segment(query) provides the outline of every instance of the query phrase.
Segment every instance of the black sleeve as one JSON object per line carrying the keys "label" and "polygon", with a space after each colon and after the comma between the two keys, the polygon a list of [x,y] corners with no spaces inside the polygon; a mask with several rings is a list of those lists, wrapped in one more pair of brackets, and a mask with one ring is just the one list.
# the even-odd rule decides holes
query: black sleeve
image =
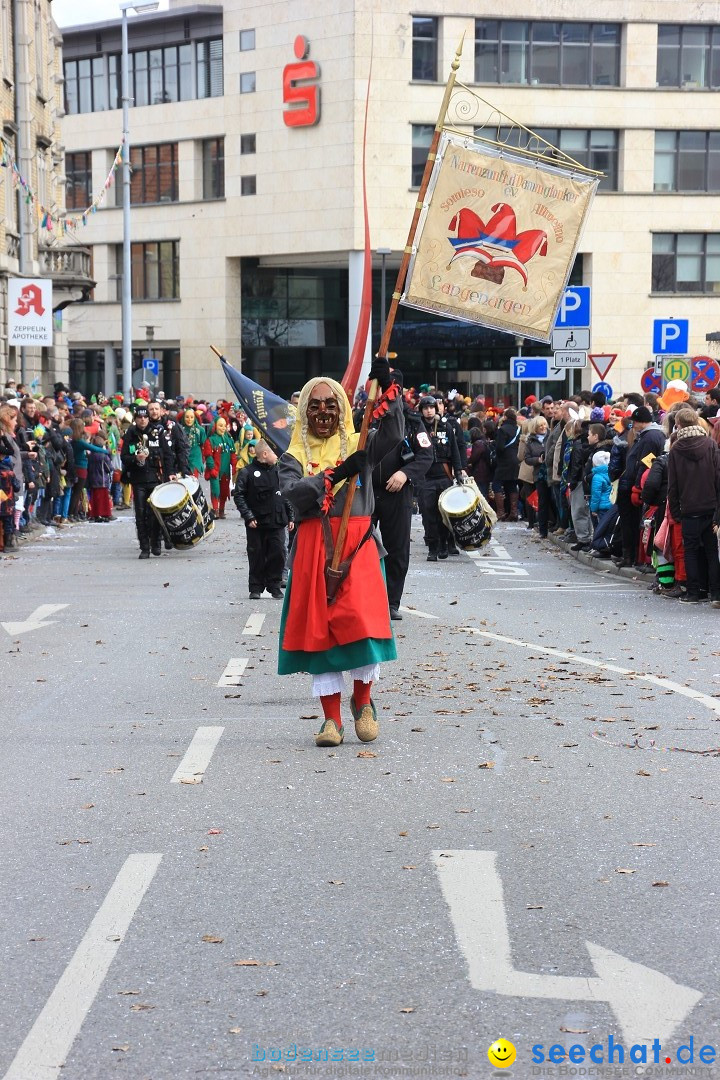
{"label": "black sleeve", "polygon": [[178,473],[185,476],[189,471],[189,444],[186,436],[180,425],[176,423],[172,428],[173,446],[175,459]]}
{"label": "black sleeve", "polygon": [[448,431],[452,462],[453,471],[456,473],[465,469],[465,464],[462,460],[455,432],[452,426],[448,424]]}
{"label": "black sleeve", "polygon": [[255,516],[248,504],[247,500],[248,470],[245,468],[238,473],[233,494],[234,500],[237,508],[246,523],[255,520]]}
{"label": "black sleeve", "polygon": [[408,425],[406,431],[407,442],[415,455],[413,461],[401,465],[401,469],[407,476],[409,481],[416,487],[420,487],[433,460],[432,445],[427,437],[429,445],[424,448],[418,441],[418,435],[422,434],[419,428]]}

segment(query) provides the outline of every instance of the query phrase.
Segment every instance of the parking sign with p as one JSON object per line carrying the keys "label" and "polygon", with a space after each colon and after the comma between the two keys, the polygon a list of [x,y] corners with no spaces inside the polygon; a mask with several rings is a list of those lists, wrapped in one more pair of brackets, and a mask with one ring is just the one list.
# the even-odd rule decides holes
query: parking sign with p
{"label": "parking sign with p", "polygon": [[590,297],[591,291],[590,286],[570,286],[565,289],[560,302],[555,324],[556,328],[575,327],[590,327],[591,305]]}
{"label": "parking sign with p", "polygon": [[689,319],[655,319],[653,325],[653,352],[658,355],[685,355],[688,350],[689,328]]}

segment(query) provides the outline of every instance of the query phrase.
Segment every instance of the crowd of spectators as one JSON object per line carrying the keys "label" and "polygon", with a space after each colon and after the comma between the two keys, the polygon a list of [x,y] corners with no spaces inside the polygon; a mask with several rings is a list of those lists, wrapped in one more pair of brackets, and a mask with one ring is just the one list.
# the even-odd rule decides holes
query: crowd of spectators
{"label": "crowd of spectators", "polygon": [[[542,540],[551,536],[572,550],[653,576],[652,591],[688,604],[708,600],[720,608],[720,564],[718,560],[718,531],[720,524],[720,389],[693,396],[684,383],[670,382],[662,395],[626,393],[609,403],[603,394],[584,391],[565,399],[527,397],[521,409],[488,407],[483,399],[440,393],[428,384],[404,391],[409,409],[433,396],[439,413],[452,423],[469,472],[502,521],[523,521]],[[36,398],[10,381],[0,401],[0,542],[8,550],[36,529],[50,524],[60,527],[77,520],[110,521],[116,512],[130,508],[130,487],[123,483],[119,450],[123,435],[133,418],[119,396],[108,400],[100,393],[89,400],[57,383],[54,394]],[[240,469],[252,459],[259,434],[242,410],[224,399],[213,403],[185,398],[166,401],[161,393],[157,398],[170,423],[177,422],[197,454],[194,473],[203,462],[202,444],[220,415],[226,418]],[[354,405],[363,406],[363,391],[359,392]]]}
{"label": "crowd of spectators", "polygon": [[[125,408],[122,396],[93,395],[89,400],[57,383],[52,395],[36,396],[10,379],[0,397],[0,551],[18,548],[32,533],[49,525],[61,529],[73,522],[88,520],[104,523],[114,520],[116,512],[131,509],[131,488],[123,476],[120,452],[122,439],[133,418],[132,406]],[[205,450],[210,433],[219,415],[224,415],[233,437],[239,461],[246,465],[260,436],[243,411],[226,401],[208,402],[182,397],[166,401],[161,392],[156,399],[169,425],[177,425],[188,444],[192,472],[202,472],[208,454]],[[146,401],[150,396],[147,390],[140,390],[138,401]]]}

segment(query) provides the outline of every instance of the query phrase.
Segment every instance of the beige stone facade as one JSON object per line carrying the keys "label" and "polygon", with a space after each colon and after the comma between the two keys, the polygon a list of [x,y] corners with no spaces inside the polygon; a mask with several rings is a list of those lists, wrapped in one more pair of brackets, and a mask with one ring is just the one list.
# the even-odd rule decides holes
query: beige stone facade
{"label": "beige stone facade", "polygon": [[[173,390],[215,396],[226,392],[208,345],[219,345],[233,361],[252,354],[249,374],[269,373],[278,389],[289,392],[283,366],[292,363],[294,382],[324,367],[337,371],[353,337],[360,290],[359,266],[363,252],[362,147],[365,93],[373,50],[367,149],[367,189],[372,247],[388,248],[386,295],[390,295],[417,197],[411,174],[413,125],[434,125],[457,44],[466,35],[458,77],[494,106],[529,128],[617,132],[617,189],[598,193],[580,246],[582,283],[592,287],[592,352],[619,354],[608,380],[616,390],[638,389],[641,372],[651,363],[654,319],[688,318],[690,356],[709,352],[705,335],[720,328],[712,234],[720,231],[720,190],[660,191],[655,173],[656,132],[720,132],[720,95],[691,77],[678,86],[658,86],[658,25],[711,28],[720,21],[718,0],[685,7],[672,0],[547,0],[532,6],[513,0],[482,12],[483,19],[619,24],[619,85],[550,85],[475,82],[475,5],[439,0],[422,13],[436,20],[438,48],[437,80],[413,80],[413,10],[389,0],[379,10],[370,0],[254,3],[238,0],[188,7],[172,2],[170,11],[130,18],[130,52],[175,39],[172,22],[218,17],[222,26],[224,94],[134,107],[130,114],[131,145],[178,143],[178,194],[177,201],[132,207],[131,226],[133,242],[178,241],[180,297],[133,302],[133,341],[138,351],[146,347],[147,326],[153,327],[152,352],[180,353]],[[515,390],[508,385],[508,360],[517,350],[512,337],[468,341],[467,331],[451,321],[427,337],[429,348],[404,335],[398,322],[399,365],[407,352],[414,382],[424,363],[428,380],[503,395]],[[72,350],[120,350],[121,317],[118,299],[116,248],[122,241],[122,213],[112,196],[90,220],[82,238],[94,249],[95,302],[68,311]],[[279,286],[266,275],[282,271],[287,291],[303,268],[309,319],[272,343],[253,349],[248,330],[248,311],[262,310],[261,278],[276,298]],[[91,151],[93,191],[103,183],[121,136],[121,111],[117,108],[65,116],[62,136],[68,152]],[[310,43],[309,60],[319,63],[320,117],[314,126],[290,127],[283,122],[283,68],[294,61],[293,44],[299,34]],[[701,288],[653,288],[653,236],[659,232],[674,237],[692,233],[703,237]],[[317,306],[331,292],[327,277],[312,285],[312,270],[338,275],[345,337],[330,348],[331,324],[317,317]],[[203,141],[224,138],[224,197],[203,198]],[[96,34],[117,49],[119,23],[64,31],[65,58],[92,54]],[[375,346],[380,324],[377,296],[373,327]],[[373,255],[376,295],[381,258]],[[247,137],[255,136],[255,153],[244,152]],[[243,188],[254,177],[255,194],[242,194]],[[597,381],[587,368],[581,385]]]}
{"label": "beige stone facade", "polygon": [[[8,377],[49,388],[55,380],[67,378],[68,350],[60,304],[81,296],[83,287],[91,284],[89,252],[68,239],[59,236],[57,228],[44,228],[40,204],[61,218],[64,210],[64,148],[61,142],[61,122],[63,111],[61,36],[52,17],[50,0],[0,0],[0,113],[5,167],[0,170],[0,382],[4,385]],[[19,276],[53,278],[53,305],[56,309],[53,347],[26,349],[24,359],[19,348],[9,347],[7,335],[7,279]],[[18,173],[26,183],[26,188],[17,182]],[[18,171],[14,177],[11,162],[15,162]]]}

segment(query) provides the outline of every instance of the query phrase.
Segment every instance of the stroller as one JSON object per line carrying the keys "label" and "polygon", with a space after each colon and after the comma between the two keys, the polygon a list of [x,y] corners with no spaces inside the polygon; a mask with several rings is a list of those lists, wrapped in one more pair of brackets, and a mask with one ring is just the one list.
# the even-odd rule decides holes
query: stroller
{"label": "stroller", "polygon": [[618,508],[614,504],[600,516],[591,545],[593,551],[601,558],[609,558],[614,555],[622,556],[622,540]]}

